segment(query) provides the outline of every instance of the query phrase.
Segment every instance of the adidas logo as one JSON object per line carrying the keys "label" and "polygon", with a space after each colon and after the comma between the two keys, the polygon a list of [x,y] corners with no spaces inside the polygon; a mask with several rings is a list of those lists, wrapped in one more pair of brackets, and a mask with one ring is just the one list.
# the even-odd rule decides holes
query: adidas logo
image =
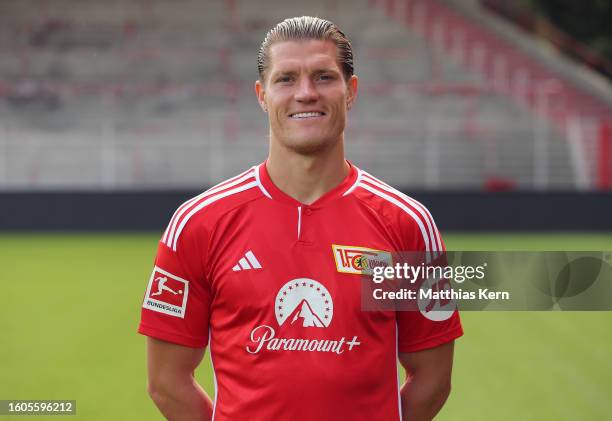
{"label": "adidas logo", "polygon": [[233,271],[237,271],[255,269],[259,269],[263,268],[251,250],[249,250],[239,261],[239,263],[235,265],[232,269]]}

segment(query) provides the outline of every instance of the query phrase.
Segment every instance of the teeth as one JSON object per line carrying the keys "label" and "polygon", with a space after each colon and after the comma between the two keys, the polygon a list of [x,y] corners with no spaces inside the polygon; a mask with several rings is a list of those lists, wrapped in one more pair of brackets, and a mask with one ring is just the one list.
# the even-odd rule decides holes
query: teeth
{"label": "teeth", "polygon": [[309,112],[305,113],[297,113],[292,115],[291,117],[294,118],[305,118],[321,116],[323,115],[323,113],[317,112]]}

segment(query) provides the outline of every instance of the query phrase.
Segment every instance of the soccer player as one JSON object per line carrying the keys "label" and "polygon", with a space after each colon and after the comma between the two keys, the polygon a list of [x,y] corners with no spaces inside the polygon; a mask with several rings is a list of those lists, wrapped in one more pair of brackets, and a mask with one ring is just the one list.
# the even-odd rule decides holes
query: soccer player
{"label": "soccer player", "polygon": [[[254,87],[261,107],[268,116],[270,135],[268,160],[184,203],[174,213],[160,241],[155,264],[144,299],[139,332],[147,336],[148,392],[162,413],[171,420],[317,420],[430,420],[441,409],[450,391],[454,340],[463,333],[456,311],[449,311],[449,317],[430,317],[426,311],[362,311],[360,289],[365,260],[404,249],[437,253],[445,248],[430,213],[424,206],[348,162],[344,155],[344,132],[348,113],[356,98],[359,79],[353,74],[353,53],[347,37],[333,23],[319,18],[301,17],[284,20],[269,31],[261,46],[258,59],[259,78]],[[193,374],[208,346],[216,378],[213,401],[196,382]],[[398,359],[409,378],[401,388],[397,374]],[[183,294],[161,293],[166,288]],[[167,278],[160,288],[159,278]]]}

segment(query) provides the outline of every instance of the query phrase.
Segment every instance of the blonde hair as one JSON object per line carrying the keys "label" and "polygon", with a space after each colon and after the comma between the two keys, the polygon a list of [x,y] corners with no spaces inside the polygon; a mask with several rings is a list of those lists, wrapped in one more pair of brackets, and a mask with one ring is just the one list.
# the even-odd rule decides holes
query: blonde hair
{"label": "blonde hair", "polygon": [[343,32],[333,23],[327,20],[316,17],[304,16],[286,19],[279,23],[268,32],[261,45],[258,55],[258,69],[260,80],[264,80],[266,71],[269,63],[269,52],[271,45],[277,42],[288,41],[323,40],[328,40],[334,42],[337,48],[337,59],[342,69],[344,78],[347,82],[354,72],[353,53],[351,43]]}

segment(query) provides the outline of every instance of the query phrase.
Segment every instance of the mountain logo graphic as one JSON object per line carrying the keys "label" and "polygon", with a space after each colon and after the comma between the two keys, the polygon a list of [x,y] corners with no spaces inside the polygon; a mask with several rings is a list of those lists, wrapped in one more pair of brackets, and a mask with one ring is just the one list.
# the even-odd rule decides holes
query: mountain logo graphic
{"label": "mountain logo graphic", "polygon": [[320,283],[314,280],[306,278],[298,278],[288,282],[280,288],[275,301],[275,313],[278,324],[282,326],[284,323],[292,324],[299,324],[303,327],[316,327],[321,328],[330,326],[333,315],[333,302],[329,291]]}

